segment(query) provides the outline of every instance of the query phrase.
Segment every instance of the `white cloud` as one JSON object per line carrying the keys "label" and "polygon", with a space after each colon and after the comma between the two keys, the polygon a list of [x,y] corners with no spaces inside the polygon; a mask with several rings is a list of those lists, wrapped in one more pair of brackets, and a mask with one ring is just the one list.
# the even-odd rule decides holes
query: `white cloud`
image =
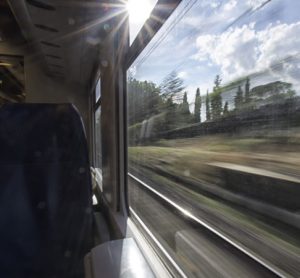
{"label": "white cloud", "polygon": [[178,77],[182,78],[182,79],[186,78],[188,74],[187,73],[186,71],[181,71],[178,73]]}
{"label": "white cloud", "polygon": [[267,2],[269,1],[267,0],[248,0],[247,3],[247,5],[253,8],[254,9],[255,9],[261,6]]}
{"label": "white cloud", "polygon": [[217,8],[221,3],[218,1],[212,1],[210,4],[211,8]]}
{"label": "white cloud", "polygon": [[217,1],[212,1],[210,0],[206,1],[202,0],[197,2],[198,7],[190,12],[188,16],[184,17],[184,22],[185,24],[202,32],[206,32],[208,30],[214,29],[218,24],[231,21],[235,19],[248,9],[249,9],[249,5],[248,5],[242,1],[233,0],[221,1],[223,2]]}
{"label": "white cloud", "polygon": [[207,60],[207,59],[221,67],[222,75],[228,77],[237,72],[242,75],[254,67],[258,56],[256,45],[257,41],[255,30],[248,26],[245,25],[239,28],[231,29],[220,35],[206,35],[198,37],[196,42],[199,49],[198,53],[196,54],[196,58],[201,61]]}
{"label": "white cloud", "polygon": [[211,87],[212,86],[211,81],[206,81],[208,82],[201,82],[201,86],[191,85],[187,86],[185,90],[188,92],[188,98],[189,102],[195,101],[194,100],[197,88],[201,89],[200,90],[200,94],[201,96],[205,96],[207,92]]}
{"label": "white cloud", "polygon": [[230,11],[234,8],[235,8],[237,4],[237,0],[231,0],[227,2],[224,6],[224,10],[226,11]]}
{"label": "white cloud", "polygon": [[[292,24],[283,24],[269,25],[263,30],[257,31],[254,24],[244,25],[240,27],[232,28],[219,35],[203,35],[198,37],[196,43],[198,51],[194,58],[202,62],[213,63],[220,67],[223,79],[229,80],[255,72],[261,71],[270,68],[272,74],[287,78],[289,82],[293,81],[296,82],[296,75],[299,81],[299,59],[294,58],[299,55],[300,43],[300,21]],[[281,62],[282,67],[272,67]],[[295,57],[287,60],[285,57]],[[286,59],[284,62],[280,61]]]}

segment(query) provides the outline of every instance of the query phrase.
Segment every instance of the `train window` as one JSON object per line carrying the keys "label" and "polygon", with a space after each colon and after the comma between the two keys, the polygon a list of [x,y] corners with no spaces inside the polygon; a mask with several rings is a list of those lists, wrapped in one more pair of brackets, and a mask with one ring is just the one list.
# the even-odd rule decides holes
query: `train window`
{"label": "train window", "polygon": [[298,277],[300,273],[300,174],[299,170],[300,164],[300,60],[299,56],[300,42],[300,2],[291,0],[201,1],[183,0],[175,11],[129,68],[127,73],[128,123],[128,190],[131,215],[153,241],[160,255],[167,257],[172,270],[191,277],[268,277],[273,275]]}
{"label": "train window", "polygon": [[24,69],[24,58],[21,56],[11,55],[7,55],[1,54],[0,57],[0,105],[7,103],[24,102],[26,97],[24,82],[25,84]]}
{"label": "train window", "polygon": [[129,15],[129,19],[130,39],[130,43],[132,43],[135,38],[145,22],[149,17],[151,13],[151,11],[155,5],[157,1],[158,0],[128,0],[126,7]]}

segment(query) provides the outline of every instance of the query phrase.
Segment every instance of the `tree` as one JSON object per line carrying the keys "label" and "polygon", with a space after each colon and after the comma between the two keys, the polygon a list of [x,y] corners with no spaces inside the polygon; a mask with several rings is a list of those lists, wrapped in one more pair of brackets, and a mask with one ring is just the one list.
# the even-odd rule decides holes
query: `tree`
{"label": "tree", "polygon": [[216,77],[214,81],[215,87],[215,88],[219,88],[221,84],[222,80],[219,75],[216,75]]}
{"label": "tree", "polygon": [[213,89],[213,93],[211,95],[211,109],[212,119],[214,120],[220,117],[222,113],[222,98],[221,94],[222,92],[220,87],[221,81],[221,79],[219,75],[217,75],[214,82],[215,85]]}
{"label": "tree", "polygon": [[274,103],[280,103],[284,100],[293,98],[296,94],[296,93],[293,89],[293,85],[290,83],[280,81],[277,81],[273,82],[262,85],[257,86],[251,89],[251,94],[252,106],[261,107],[259,106]]}
{"label": "tree", "polygon": [[195,99],[194,114],[194,121],[197,123],[201,122],[201,102],[200,89],[198,88],[197,87]]}
{"label": "tree", "polygon": [[251,101],[250,94],[250,81],[248,77],[247,76],[245,87],[245,98],[244,100],[245,104],[249,105]]}
{"label": "tree", "polygon": [[188,104],[187,97],[187,93],[185,90],[183,98],[183,103]]}
{"label": "tree", "polygon": [[228,116],[229,114],[228,101],[226,101],[223,109],[223,116]]}
{"label": "tree", "polygon": [[162,104],[162,100],[160,94],[159,89],[153,82],[143,81],[139,81],[130,77],[127,84],[128,98],[128,111],[130,111],[128,116],[129,124],[131,125],[142,121],[154,115],[158,114]]}
{"label": "tree", "polygon": [[206,119],[207,121],[211,120],[210,106],[210,102],[208,90],[207,89],[206,102]]}
{"label": "tree", "polygon": [[234,99],[235,107],[236,110],[240,110],[242,108],[243,104],[243,92],[240,85],[239,87],[238,85],[238,90]]}
{"label": "tree", "polygon": [[179,78],[176,72],[177,71],[173,71],[168,75],[166,76],[159,87],[161,94],[161,96],[165,99],[171,98],[177,100],[178,100],[181,98],[183,90],[184,90],[183,81],[181,78]]}
{"label": "tree", "polygon": [[296,95],[296,91],[291,89],[288,89],[286,93],[287,99],[293,99]]}
{"label": "tree", "polygon": [[217,119],[221,116],[222,112],[222,99],[221,92],[219,90],[215,90],[211,95],[211,115],[213,120]]}
{"label": "tree", "polygon": [[184,94],[183,101],[181,105],[181,109],[180,109],[182,114],[188,115],[190,114],[189,105],[187,98],[187,92],[184,92]]}
{"label": "tree", "polygon": [[176,112],[176,105],[173,101],[171,97],[170,97],[166,100],[165,121],[165,128],[166,130],[170,130],[177,127],[178,123],[176,120],[177,117]]}
{"label": "tree", "polygon": [[173,119],[176,127],[184,126],[193,122],[193,120],[189,107],[189,105],[187,97],[187,92],[184,92],[182,103],[178,105],[178,104],[175,103],[176,116],[175,114]]}

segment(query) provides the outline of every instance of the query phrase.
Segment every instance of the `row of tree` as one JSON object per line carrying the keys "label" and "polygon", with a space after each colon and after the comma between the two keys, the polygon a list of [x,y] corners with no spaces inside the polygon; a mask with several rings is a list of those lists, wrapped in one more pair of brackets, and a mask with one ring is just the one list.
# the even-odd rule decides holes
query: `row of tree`
{"label": "row of tree", "polygon": [[[207,90],[206,99],[206,120],[214,120],[219,118],[222,116],[226,116],[230,114],[228,101],[225,102],[223,107],[222,94],[226,91],[226,87],[221,87],[221,79],[219,75],[217,75],[214,82],[213,92],[210,95]],[[234,98],[234,107],[233,111],[236,111],[247,108],[251,108],[252,100],[250,96],[250,82],[249,78],[246,78],[245,89],[245,95],[240,84],[238,87],[238,89]],[[198,112],[198,108],[195,107],[195,113],[200,113],[201,113],[201,104],[200,107],[200,111]],[[198,95],[196,91],[196,99]],[[201,123],[201,118],[200,121]]]}
{"label": "row of tree", "polygon": [[[176,72],[171,72],[163,81],[159,86],[151,82],[146,81],[142,82],[129,77],[128,87],[129,125],[139,123],[152,116],[162,114],[164,115],[163,124],[166,129],[170,129],[193,123],[201,123],[202,107],[205,103],[205,121],[212,121],[221,117],[225,117],[232,113],[237,113],[244,109],[252,110],[260,104],[269,101],[282,100],[282,98],[293,97],[295,94],[290,83],[281,82],[279,81],[256,87],[251,90],[249,77],[241,81],[237,84],[230,84],[226,86],[221,86],[222,81],[219,75],[216,76],[212,92],[207,92],[204,100],[201,96],[199,87],[196,90],[193,113],[190,112],[190,105],[187,98],[187,93],[183,84],[183,80],[177,76]],[[228,101],[223,102],[222,95],[229,92],[234,93],[234,88],[238,88],[235,94],[233,103],[234,107],[230,111]]]}

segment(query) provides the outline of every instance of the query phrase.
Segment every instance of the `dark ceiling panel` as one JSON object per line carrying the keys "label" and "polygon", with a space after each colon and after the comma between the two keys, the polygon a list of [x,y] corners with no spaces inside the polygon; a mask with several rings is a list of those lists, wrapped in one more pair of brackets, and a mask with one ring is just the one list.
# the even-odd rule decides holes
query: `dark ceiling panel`
{"label": "dark ceiling panel", "polygon": [[0,0],[0,33],[1,41],[9,41],[20,42],[20,44],[24,44],[25,40],[22,36],[20,29],[9,6],[5,0]]}
{"label": "dark ceiling panel", "polygon": [[53,6],[48,4],[41,1],[33,0],[27,0],[27,3],[38,8],[39,8],[51,11],[55,11],[57,9]]}
{"label": "dark ceiling panel", "polygon": [[41,41],[41,44],[52,47],[58,48],[62,47],[60,45],[53,43],[45,41]]}
{"label": "dark ceiling panel", "polygon": [[45,31],[52,32],[58,32],[58,31],[57,29],[46,25],[40,24],[34,24],[35,26],[36,27]]}

